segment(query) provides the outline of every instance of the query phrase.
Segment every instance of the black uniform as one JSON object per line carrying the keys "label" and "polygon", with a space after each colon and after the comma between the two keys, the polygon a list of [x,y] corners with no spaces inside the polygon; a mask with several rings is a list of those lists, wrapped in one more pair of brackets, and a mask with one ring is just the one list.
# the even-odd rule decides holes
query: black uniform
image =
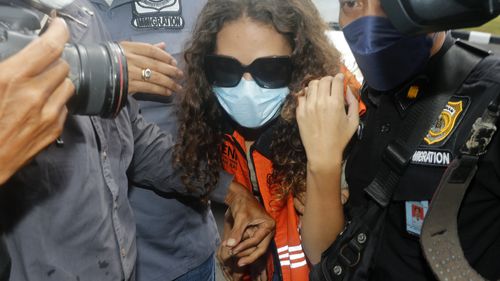
{"label": "black uniform", "polygon": [[0,281],[8,280],[10,273],[10,258],[8,254],[8,252],[2,237],[0,235]]}
{"label": "black uniform", "polygon": [[[479,63],[459,89],[453,96],[438,120],[412,157],[411,163],[403,175],[390,205],[384,231],[376,258],[375,268],[371,280],[389,281],[394,280],[435,280],[422,254],[418,236],[411,234],[407,231],[406,212],[405,204],[409,201],[430,201],[444,171],[468,136],[474,122],[483,112],[491,100],[500,93],[500,57],[489,56]],[[408,92],[411,86],[418,85],[420,90],[418,95],[426,95],[425,88],[431,78],[426,76],[454,42],[449,36],[444,46],[430,61],[425,73],[397,91],[380,93],[367,88],[363,88],[362,97],[367,106],[367,113],[362,120],[364,128],[358,136],[358,143],[354,146],[347,164],[346,175],[351,192],[350,206],[364,205],[368,197],[362,191],[373,179],[382,160],[381,155],[388,143],[396,137],[407,111],[419,99],[408,98]],[[498,132],[490,144],[488,153],[481,158],[478,171],[469,189],[462,205],[458,220],[459,235],[465,255],[471,264],[481,275],[490,280],[500,280],[500,135]],[[459,60],[455,66],[461,67]]]}

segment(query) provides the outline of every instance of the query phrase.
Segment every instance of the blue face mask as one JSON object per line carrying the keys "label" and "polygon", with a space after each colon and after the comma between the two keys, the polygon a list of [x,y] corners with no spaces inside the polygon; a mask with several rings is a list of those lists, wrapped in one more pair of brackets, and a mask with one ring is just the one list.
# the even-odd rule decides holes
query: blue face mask
{"label": "blue face mask", "polygon": [[390,90],[399,86],[423,70],[430,57],[430,51],[434,42],[428,35],[409,36],[405,36],[395,29],[391,22],[386,17],[366,16],[352,22],[343,28],[343,33],[360,68],[368,85],[375,90],[384,91]]}
{"label": "blue face mask", "polygon": [[276,117],[286,97],[289,93],[289,88],[267,89],[259,87],[254,80],[248,81],[242,78],[239,84],[235,87],[228,88],[224,87],[213,87],[213,91],[222,107],[231,117],[236,122],[243,127],[250,128],[258,128],[264,125],[268,122]]}

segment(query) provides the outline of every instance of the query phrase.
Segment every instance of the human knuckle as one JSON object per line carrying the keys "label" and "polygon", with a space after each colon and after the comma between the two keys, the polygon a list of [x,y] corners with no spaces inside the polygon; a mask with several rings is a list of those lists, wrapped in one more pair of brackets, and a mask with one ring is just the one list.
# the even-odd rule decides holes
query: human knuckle
{"label": "human knuckle", "polygon": [[52,132],[51,136],[52,138],[56,138],[62,134],[63,129],[63,125],[61,124],[55,124],[54,123]]}
{"label": "human knuckle", "polygon": [[166,88],[174,88],[175,84],[176,85],[175,81],[171,79],[168,75],[161,75],[159,81],[159,85]]}
{"label": "human knuckle", "polygon": [[159,61],[156,59],[152,59],[152,60],[148,65],[150,69],[154,72],[153,75],[154,77],[154,75],[158,76],[160,74],[164,74],[168,71],[166,71],[166,67]]}
{"label": "human knuckle", "polygon": [[66,88],[68,92],[72,93],[75,92],[76,88],[75,84],[68,78],[67,77],[64,81],[64,83],[67,88]]}
{"label": "human knuckle", "polygon": [[332,76],[325,76],[321,78],[320,81],[323,82],[331,82],[333,78]]}
{"label": "human knuckle", "polygon": [[165,69],[165,74],[166,78],[172,81],[172,83],[175,83],[174,79],[178,78],[179,76],[177,72],[177,70],[170,66],[166,66]]}
{"label": "human knuckle", "polygon": [[51,107],[44,110],[42,116],[42,120],[44,120],[44,122],[49,124],[53,124],[57,122],[59,118],[58,118],[60,113],[55,107]]}
{"label": "human knuckle", "polygon": [[218,255],[218,258],[221,263],[223,263],[226,258],[224,254],[223,252],[222,254],[222,250]]}
{"label": "human knuckle", "polygon": [[130,46],[129,41],[120,41],[119,44],[122,48],[128,48]]}
{"label": "human knuckle", "polygon": [[274,229],[276,225],[275,219],[274,221],[271,217],[268,221],[268,226],[269,224],[270,228]]}
{"label": "human knuckle", "polygon": [[58,64],[59,62],[59,67],[61,68],[62,72],[66,75],[70,72],[71,68],[69,63],[66,61],[62,59],[59,59]]}
{"label": "human knuckle", "polygon": [[260,248],[261,247],[257,247],[254,253],[257,258],[259,257],[266,252],[266,249],[264,247]]}
{"label": "human knuckle", "polygon": [[136,55],[133,54],[129,52],[126,53],[126,58],[129,72],[135,72],[140,73],[141,69],[139,66],[140,58]]}
{"label": "human knuckle", "polygon": [[35,85],[31,85],[28,87],[23,88],[23,94],[24,98],[23,102],[25,102],[29,105],[33,107],[41,107],[45,102],[46,100],[44,92],[48,91],[42,88],[35,87]]}
{"label": "human knuckle", "polygon": [[343,83],[344,81],[344,76],[342,75],[338,75],[332,78],[335,83]]}
{"label": "human knuckle", "polygon": [[62,133],[63,129],[63,127],[56,124],[46,123],[44,123],[45,130],[44,131],[44,136],[45,138],[50,140],[50,141],[54,140],[59,137]]}
{"label": "human knuckle", "polygon": [[149,57],[154,58],[156,54],[157,50],[158,49],[154,47],[154,46],[150,44],[147,44],[144,46],[146,50],[146,55]]}
{"label": "human knuckle", "polygon": [[309,89],[314,86],[318,85],[319,81],[320,80],[314,79],[316,80],[311,80],[308,85]]}
{"label": "human knuckle", "polygon": [[39,42],[38,40],[39,47],[43,49],[46,55],[47,54],[52,54],[56,56],[58,56],[62,54],[65,45],[51,38],[40,38]]}

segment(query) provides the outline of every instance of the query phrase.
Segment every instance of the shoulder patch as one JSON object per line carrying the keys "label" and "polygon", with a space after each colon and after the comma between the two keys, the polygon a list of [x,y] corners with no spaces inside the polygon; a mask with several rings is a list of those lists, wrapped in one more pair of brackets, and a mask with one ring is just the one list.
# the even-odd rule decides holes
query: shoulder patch
{"label": "shoulder patch", "polygon": [[173,29],[175,30],[184,28],[185,21],[182,15],[182,9],[181,0],[137,0],[133,2],[132,17],[132,21],[131,23],[133,27],[141,29]]}
{"label": "shoulder patch", "polygon": [[460,123],[468,105],[468,98],[459,98],[453,97],[447,104],[436,121],[432,126],[428,133],[424,139],[425,144],[430,145],[444,144],[448,138],[453,132],[454,130]]}
{"label": "shoulder patch", "polygon": [[453,156],[451,152],[447,150],[416,150],[411,159],[409,163],[416,165],[428,166],[441,167],[446,167],[450,164],[453,159]]}

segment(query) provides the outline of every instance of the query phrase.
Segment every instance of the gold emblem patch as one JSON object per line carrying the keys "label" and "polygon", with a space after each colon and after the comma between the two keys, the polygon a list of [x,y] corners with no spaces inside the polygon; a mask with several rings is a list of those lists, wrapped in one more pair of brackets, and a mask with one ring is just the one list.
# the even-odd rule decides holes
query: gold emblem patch
{"label": "gold emblem patch", "polygon": [[438,143],[446,139],[450,135],[454,128],[459,117],[463,111],[463,101],[456,101],[454,102],[450,101],[440,115],[438,119],[434,124],[424,139],[427,144],[430,145]]}

